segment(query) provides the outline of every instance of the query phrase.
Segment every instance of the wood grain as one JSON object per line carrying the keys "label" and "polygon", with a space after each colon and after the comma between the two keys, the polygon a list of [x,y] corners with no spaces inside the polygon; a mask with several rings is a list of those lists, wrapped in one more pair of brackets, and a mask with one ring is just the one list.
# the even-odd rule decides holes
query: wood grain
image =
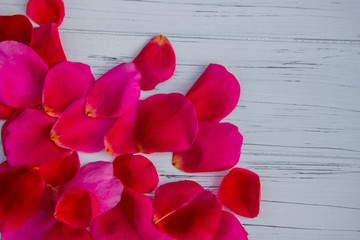
{"label": "wood grain", "polygon": [[[260,175],[262,183],[261,213],[257,219],[239,218],[248,232],[250,240],[311,239],[317,240],[360,239],[360,18],[360,1],[354,0],[285,1],[281,0],[266,1],[214,0],[193,1],[187,0],[102,0],[65,0],[66,17],[60,31],[65,51],[69,60],[83,62],[91,65],[93,72],[97,77],[121,62],[130,61],[153,35],[161,33],[169,37],[176,51],[178,64],[174,77],[150,93],[142,93],[142,97],[161,92],[186,92],[209,63],[214,62],[222,64],[239,79],[242,89],[241,99],[235,111],[224,120],[237,125],[244,136],[244,143],[239,166],[255,171]],[[205,187],[215,192],[225,172],[197,174],[185,174],[172,167],[170,154],[157,154],[148,156],[157,166],[162,183],[184,179],[196,180]],[[25,13],[26,0],[0,0],[0,14]],[[102,159],[111,160],[105,153],[95,155],[81,154],[83,162]]]}

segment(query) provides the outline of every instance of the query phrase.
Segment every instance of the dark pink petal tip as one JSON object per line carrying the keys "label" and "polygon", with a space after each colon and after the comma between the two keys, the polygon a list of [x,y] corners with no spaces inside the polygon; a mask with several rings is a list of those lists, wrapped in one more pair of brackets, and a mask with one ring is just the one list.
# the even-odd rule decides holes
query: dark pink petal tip
{"label": "dark pink petal tip", "polygon": [[62,22],[65,15],[65,9],[64,4],[62,0],[29,0],[28,3],[26,13],[33,21],[40,25],[50,24],[51,23],[55,23],[59,26]]}
{"label": "dark pink petal tip", "polygon": [[228,212],[224,211],[222,211],[222,216],[217,230],[212,240],[248,240],[247,236],[248,234],[237,218],[232,214]]}

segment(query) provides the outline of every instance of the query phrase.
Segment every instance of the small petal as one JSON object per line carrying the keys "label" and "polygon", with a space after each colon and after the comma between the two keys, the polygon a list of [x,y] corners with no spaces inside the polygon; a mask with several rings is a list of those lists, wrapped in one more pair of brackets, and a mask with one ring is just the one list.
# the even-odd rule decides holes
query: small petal
{"label": "small petal", "polygon": [[157,84],[165,81],[169,79],[173,74],[175,70],[176,62],[175,54],[171,44],[167,38],[162,35],[158,35],[150,40],[132,62],[136,64],[142,76],[141,81],[141,90],[150,90],[154,89]]}
{"label": "small petal", "polygon": [[26,45],[15,41],[4,41],[0,43],[0,102],[9,106],[17,108],[33,107],[40,105],[44,79],[48,69],[46,63],[38,56],[36,52]]}
{"label": "small petal", "polygon": [[245,169],[239,168],[234,168],[224,177],[220,185],[218,194],[220,199],[222,203],[228,207],[237,214],[245,217],[252,218],[256,217],[259,213],[260,203],[260,181],[259,176],[255,173],[251,171]]}
{"label": "small petal", "polygon": [[39,169],[41,176],[44,180],[47,183],[53,186],[54,187],[56,187],[60,185],[64,185],[74,178],[77,173],[78,172],[80,167],[80,163],[78,155],[76,152],[75,152],[70,155],[64,158],[55,160],[53,161],[42,164],[39,165]]}
{"label": "small petal", "polygon": [[228,115],[236,106],[240,96],[240,85],[236,78],[222,66],[217,64],[210,64],[188,92],[186,96],[195,106],[199,120],[212,121],[219,121]]}
{"label": "small petal", "polygon": [[40,210],[44,199],[45,183],[41,178],[39,173],[36,169],[20,168],[11,168],[7,162],[1,163],[0,178],[0,232],[6,232],[15,230],[19,228],[30,218],[36,215]]}
{"label": "small petal", "polygon": [[33,28],[31,23],[27,17],[23,15],[13,15],[11,16],[0,16],[0,42],[6,40],[12,40],[23,43],[27,45],[30,44],[32,33]]}
{"label": "small petal", "polygon": [[137,147],[139,151],[144,153],[161,152],[170,152],[183,151],[189,148],[194,142],[198,132],[198,121],[196,117],[195,109],[192,103],[182,95],[177,93],[173,93],[171,94],[160,94],[154,95],[144,100],[140,106],[138,116],[136,130],[136,135]]}
{"label": "small petal", "polygon": [[24,109],[21,113],[6,126],[4,141],[4,146],[7,157],[7,162],[14,167],[29,165],[36,165],[52,161],[58,159],[64,158],[73,152],[59,147],[50,139],[50,131],[53,124],[55,123],[56,119],[47,115],[42,111],[37,109]]}
{"label": "small petal", "polygon": [[157,187],[159,180],[155,167],[151,161],[145,157],[140,155],[124,155],[116,158],[113,163],[114,171],[114,176],[120,179],[122,183],[126,185],[132,189],[141,193],[149,193],[153,191]]}
{"label": "small petal", "polygon": [[140,81],[141,75],[133,63],[123,63],[112,69],[96,81],[94,85],[90,89],[86,99],[86,104],[85,106],[87,115],[93,117],[99,117],[108,118],[120,116],[132,108],[137,102],[140,96]]}
{"label": "small petal", "polygon": [[84,109],[84,102],[85,98],[81,98],[70,104],[60,116],[51,131],[51,136],[57,145],[62,147],[71,149],[75,151],[79,151],[91,153],[100,151],[104,149],[104,136],[116,120],[115,118],[107,119],[97,118],[93,118],[86,115]]}
{"label": "small petal", "polygon": [[82,189],[92,193],[96,197],[100,204],[100,209],[99,214],[102,214],[114,207],[119,203],[121,198],[121,194],[123,190],[123,185],[120,180],[113,176],[113,168],[112,163],[108,162],[100,162],[94,162],[87,164],[80,168],[80,171],[72,181],[63,188],[63,194],[67,189],[73,188]]}
{"label": "small petal", "polygon": [[80,230],[74,229],[64,223],[58,222],[51,230],[42,240],[92,240],[92,238],[90,234],[87,230],[82,229]]}
{"label": "small petal", "polygon": [[27,7],[26,14],[35,22],[40,25],[50,24],[51,23],[55,23],[59,26],[62,22],[65,15],[65,9],[64,4],[62,0],[29,0]]}
{"label": "small petal", "polygon": [[10,107],[4,104],[0,103],[0,119],[3,120],[8,119],[16,110],[16,108]]}
{"label": "small petal", "polygon": [[248,234],[237,218],[232,214],[228,212],[224,211],[223,211],[219,226],[214,236],[213,240],[248,240],[247,236]]}
{"label": "small petal", "polygon": [[192,181],[181,181],[162,185],[156,190],[155,195],[154,206],[155,210],[154,215],[154,221],[159,230],[168,235],[178,240],[187,239],[194,239],[211,240],[219,224],[222,213],[222,208],[221,204],[214,194],[204,189],[198,184]]}
{"label": "small petal", "polygon": [[48,24],[33,29],[33,37],[30,45],[43,59],[47,63],[49,67],[51,67],[60,62],[66,61],[66,57],[64,52],[62,46],[59,35],[58,28],[55,24]]}
{"label": "small petal", "polygon": [[94,218],[98,215],[100,206],[99,202],[95,196],[91,193],[87,191],[80,189],[75,188],[71,188],[66,191],[62,195],[59,199],[56,206],[54,215],[57,220],[65,223],[75,229],[84,229],[88,227]]}
{"label": "small petal", "polygon": [[238,163],[240,156],[240,152],[243,139],[242,135],[239,132],[237,127],[229,123],[208,122],[200,121],[199,124],[199,134],[194,144],[187,150],[183,152],[177,152],[173,154],[172,162],[175,167],[186,172],[203,172],[220,171],[232,168],[234,166]]}
{"label": "small petal", "polygon": [[46,76],[44,83],[44,88],[42,97],[43,105],[45,112],[51,116],[59,117],[69,104],[78,99],[82,97],[85,97],[90,87],[95,81],[90,69],[90,66],[82,63],[64,61],[56,65],[50,69]]}

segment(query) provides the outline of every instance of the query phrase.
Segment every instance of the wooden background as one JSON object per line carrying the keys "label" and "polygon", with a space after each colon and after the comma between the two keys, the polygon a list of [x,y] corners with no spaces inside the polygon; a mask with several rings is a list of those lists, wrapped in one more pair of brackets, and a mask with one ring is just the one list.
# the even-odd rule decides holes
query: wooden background
{"label": "wooden background", "polygon": [[[179,0],[66,0],[66,17],[59,31],[69,61],[80,61],[91,65],[94,74],[98,77],[111,68],[122,62],[131,60],[152,36],[161,33],[169,38],[175,49],[178,63],[175,76],[152,92],[142,93],[143,97],[162,92],[186,92],[210,62],[222,64],[239,79],[242,89],[241,97],[237,109],[224,120],[238,126],[244,137],[244,143],[239,166],[252,170],[260,175],[262,183],[261,213],[257,219],[239,218],[249,233],[249,240],[314,239],[334,240],[345,239],[360,240],[360,26],[360,0],[305,0],[299,1],[271,0],[205,0],[199,1]],[[162,183],[183,179],[196,180],[205,187],[215,192],[224,172],[199,174],[185,174],[172,167],[170,154],[149,155],[157,167]],[[25,12],[26,0],[0,0],[0,14],[5,15]],[[103,153],[92,155],[82,154],[82,162],[113,158]]]}

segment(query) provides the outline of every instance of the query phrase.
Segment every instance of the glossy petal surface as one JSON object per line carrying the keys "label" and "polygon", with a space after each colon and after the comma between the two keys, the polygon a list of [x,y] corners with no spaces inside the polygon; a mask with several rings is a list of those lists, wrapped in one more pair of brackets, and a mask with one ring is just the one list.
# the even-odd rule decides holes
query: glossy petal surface
{"label": "glossy petal surface", "polygon": [[79,230],[74,229],[64,223],[58,222],[42,240],[92,240],[92,238],[89,232],[88,231],[83,229]]}
{"label": "glossy petal surface", "polygon": [[189,149],[183,152],[177,152],[173,154],[172,162],[175,167],[186,172],[204,172],[219,171],[229,169],[236,165],[238,163],[240,156],[240,152],[243,138],[239,132],[237,127],[229,123],[208,122],[200,121],[199,124],[199,133],[195,142]]}
{"label": "glossy petal surface", "polygon": [[171,44],[167,38],[162,35],[158,35],[150,40],[136,57],[133,61],[136,65],[141,73],[141,90],[150,90],[154,89],[157,84],[165,81],[169,79],[173,74],[175,70],[176,62],[175,54]]}
{"label": "glossy petal surface", "polygon": [[133,63],[123,63],[112,69],[96,81],[94,85],[90,89],[86,98],[86,102],[85,106],[87,115],[93,117],[100,117],[107,118],[120,116],[132,108],[137,102],[140,96],[140,81],[141,75]]}
{"label": "glossy petal surface", "polygon": [[70,155],[64,158],[55,160],[53,161],[42,164],[39,165],[39,169],[41,176],[44,180],[47,183],[53,186],[54,187],[65,184],[74,178],[78,171],[79,171],[80,165],[78,154],[75,152]]}
{"label": "glossy petal surface", "polygon": [[26,13],[33,21],[40,25],[50,24],[51,23],[55,23],[59,26],[62,22],[65,15],[65,9],[64,4],[62,0],[29,0],[28,3]]}
{"label": "glossy petal surface", "polygon": [[259,213],[260,203],[260,181],[259,176],[255,173],[251,171],[245,169],[239,168],[234,168],[224,177],[219,187],[219,198],[223,204],[236,213],[242,216],[252,218],[256,217]]}
{"label": "glossy petal surface", "polygon": [[248,240],[247,236],[248,234],[237,218],[232,214],[228,212],[224,211],[223,211],[219,226],[214,236],[213,240]]}
{"label": "glossy petal surface", "polygon": [[116,158],[113,163],[114,171],[114,176],[120,179],[122,183],[135,190],[141,193],[149,193],[153,191],[157,187],[159,180],[155,167],[151,161],[145,157],[140,155],[124,155]]}
{"label": "glossy petal surface", "polygon": [[11,16],[0,16],[0,42],[6,40],[12,40],[17,41],[23,43],[27,45],[30,43],[32,35],[32,30],[33,28],[31,23],[27,17],[23,15],[13,15]]}
{"label": "glossy petal surface", "polygon": [[42,180],[38,171],[34,169],[22,168],[11,168],[6,161],[0,165],[1,169],[0,172],[0,231],[12,231],[19,228],[30,218],[36,215],[40,211],[44,198],[45,184],[43,180]]}
{"label": "glossy petal surface", "polygon": [[9,106],[17,108],[31,107],[40,105],[41,101],[41,97],[44,79],[48,69],[46,64],[31,48],[24,44],[13,41],[4,41],[0,43],[0,102]]}
{"label": "glossy petal surface", "polygon": [[44,83],[44,88],[42,97],[43,105],[45,112],[51,116],[59,117],[61,113],[65,110],[68,105],[74,101],[80,98],[85,97],[90,87],[94,82],[94,78],[88,65],[81,63],[64,61],[56,65],[50,69],[46,76]]}
{"label": "glossy petal surface", "polygon": [[160,231],[176,239],[196,239],[211,240],[218,226],[222,213],[222,206],[214,194],[202,188],[198,183],[191,181],[181,181],[162,185],[156,190],[155,195],[154,206],[155,210],[154,215],[154,221]]}
{"label": "glossy petal surface", "polygon": [[195,140],[198,130],[198,121],[196,117],[195,109],[192,103],[182,95],[177,93],[170,94],[160,94],[154,95],[144,100],[140,106],[137,120],[136,133],[137,147],[140,152],[148,153],[157,152],[170,152],[183,151],[189,148]]}
{"label": "glossy petal surface", "polygon": [[16,108],[13,108],[1,103],[0,104],[0,119],[3,120],[9,118],[16,110]]}
{"label": "glossy petal surface", "polygon": [[123,190],[123,185],[120,180],[113,176],[113,165],[109,162],[105,162],[99,161],[87,164],[80,168],[79,172],[76,176],[70,183],[65,186],[63,192],[71,188],[76,188],[85,190],[91,192],[98,200],[100,204],[100,209],[99,214],[102,214],[114,207],[119,203],[121,198],[121,194]]}
{"label": "glossy petal surface", "polygon": [[199,78],[188,92],[186,96],[195,106],[199,120],[212,121],[219,121],[228,115],[236,106],[240,96],[240,85],[236,78],[222,66],[217,64],[210,64]]}
{"label": "glossy petal surface", "polygon": [[77,100],[70,104],[60,116],[51,130],[51,134],[52,138],[58,146],[71,149],[77,151],[79,151],[91,153],[100,151],[104,149],[104,137],[106,133],[116,120],[115,118],[108,119],[94,118],[90,117],[85,114],[84,107],[84,98],[82,98]]}
{"label": "glossy petal surface", "polygon": [[34,109],[24,109],[21,113],[6,126],[6,131],[3,143],[9,164],[15,167],[29,165],[36,165],[48,162],[57,159],[64,158],[73,152],[59,147],[50,139],[50,131],[53,124],[55,123],[56,119],[45,114],[42,110]]}
{"label": "glossy petal surface", "polygon": [[33,29],[33,37],[30,45],[43,59],[48,65],[50,67],[54,66],[54,65],[63,61],[66,61],[66,57],[64,52],[62,46],[59,35],[58,28],[55,24],[48,24]]}

